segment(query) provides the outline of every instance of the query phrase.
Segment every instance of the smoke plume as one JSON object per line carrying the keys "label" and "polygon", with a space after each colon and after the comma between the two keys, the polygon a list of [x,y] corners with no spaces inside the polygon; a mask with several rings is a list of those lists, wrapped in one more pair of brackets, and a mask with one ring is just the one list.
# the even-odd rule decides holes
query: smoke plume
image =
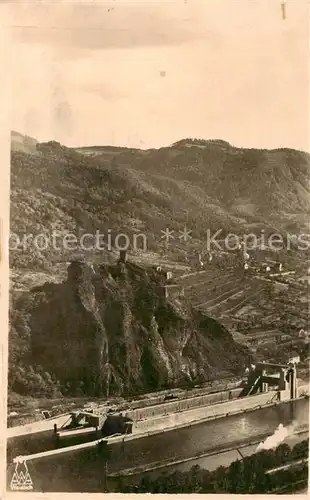
{"label": "smoke plume", "polygon": [[264,441],[259,444],[256,449],[256,452],[264,450],[268,450],[276,448],[279,444],[283,442],[286,438],[292,434],[293,434],[295,427],[295,422],[290,425],[286,427],[281,424],[281,422],[275,431],[272,435],[267,437]]}

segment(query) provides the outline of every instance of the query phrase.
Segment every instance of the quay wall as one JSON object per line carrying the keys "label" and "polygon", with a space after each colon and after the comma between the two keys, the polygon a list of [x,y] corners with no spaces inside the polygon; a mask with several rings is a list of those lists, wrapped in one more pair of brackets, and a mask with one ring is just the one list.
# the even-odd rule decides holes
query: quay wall
{"label": "quay wall", "polygon": [[70,414],[68,413],[57,417],[43,420],[34,422],[24,425],[12,427],[7,428],[6,434],[8,439],[24,435],[53,430],[54,423],[59,427],[69,420]]}
{"label": "quay wall", "polygon": [[[125,442],[168,432],[181,428],[194,426],[197,424],[239,413],[252,410],[269,405],[277,404],[278,394],[277,390],[270,392],[236,400],[229,401],[213,405],[196,408],[189,410],[167,415],[159,416],[152,418],[134,422],[132,434],[116,436],[108,438],[109,444]],[[20,448],[18,453],[11,453],[12,457],[19,455],[27,456],[27,460],[48,460],[55,456],[59,459],[64,455],[68,456],[76,453],[80,453],[83,449],[93,449],[100,440],[98,440],[56,449],[52,442],[50,447],[46,447],[44,451],[35,451],[29,454]],[[45,439],[51,441],[51,433]]]}
{"label": "quay wall", "polygon": [[239,396],[242,391],[242,387],[229,390],[221,391],[217,393],[201,395],[185,399],[175,400],[158,405],[150,406],[143,408],[127,411],[126,414],[129,417],[135,422],[156,417],[168,415],[174,413],[186,411],[192,409],[224,402],[231,399],[234,400]]}
{"label": "quay wall", "polygon": [[165,397],[169,395],[173,395],[180,399],[187,399],[217,392],[222,392],[238,388],[242,382],[242,378],[235,378],[228,381],[223,380],[221,381],[214,381],[204,385],[203,387],[198,387],[190,389],[182,389],[178,388],[174,389],[168,389],[154,393],[149,394],[145,397],[141,399],[130,401],[130,406],[131,410],[141,409],[150,406],[166,403]]}
{"label": "quay wall", "polygon": [[[260,406],[290,400],[290,391],[270,391],[263,393],[238,399],[242,389],[235,389],[231,391],[225,391],[219,393],[207,395],[182,401],[177,401],[154,407],[145,408],[145,413],[140,409],[133,418],[134,422],[133,427],[133,437],[136,433],[157,431],[187,425],[193,425],[200,421],[224,416],[242,411],[246,411]],[[309,384],[303,384],[298,387],[298,396],[310,395],[310,388]],[[232,394],[232,400],[229,399],[229,392]]]}
{"label": "quay wall", "polygon": [[152,431],[157,431],[185,425],[192,425],[200,421],[201,421],[240,412],[248,410],[274,402],[275,404],[278,399],[278,391],[268,391],[270,392],[244,398],[227,401],[217,404],[198,407],[183,411],[168,414],[142,420],[134,421],[133,430],[132,438],[137,433]]}
{"label": "quay wall", "polygon": [[[54,450],[27,457],[27,464],[34,486],[34,491],[58,491],[101,492],[105,490],[105,470],[104,461],[98,457],[97,442],[72,447],[66,450]],[[247,432],[247,436],[236,434],[236,441],[232,440],[232,435],[227,439],[226,433],[230,430],[224,427],[226,419],[223,419],[223,432],[226,438],[219,446],[205,449],[205,443],[201,445],[196,431],[197,448],[195,456],[189,454],[182,456],[177,445],[177,439],[170,440],[164,435],[157,446],[158,440],[147,440],[144,445],[136,443],[129,447],[126,445],[126,441],[131,441],[143,436],[159,434],[169,430],[165,429],[151,432],[142,432],[135,435],[121,436],[109,439],[110,444],[119,443],[114,449],[112,445],[112,457],[109,462],[109,468],[106,472],[110,474],[123,472],[130,466],[137,470],[152,469],[165,459],[165,466],[189,461],[193,463],[195,459],[211,454],[217,454],[220,450],[241,447],[243,443],[248,445],[251,441],[262,440],[271,432],[269,428],[264,427],[264,432],[251,433]],[[267,394],[246,398],[252,402],[249,412],[253,405],[262,404],[262,397],[266,398]],[[14,464],[10,463],[8,469],[8,481],[10,481],[14,472]],[[165,442],[174,443],[172,453],[165,447]],[[125,454],[120,467],[115,467],[115,460],[119,460]],[[158,455],[158,449],[162,446],[162,454]],[[224,407],[232,402],[217,405]],[[144,455],[151,448],[152,452]],[[227,421],[228,427],[232,424]],[[156,442],[155,453],[153,449]],[[238,401],[245,403],[243,399]],[[238,410],[243,411],[243,407]],[[232,460],[238,457],[234,456]]]}
{"label": "quay wall", "polygon": [[[229,393],[231,393],[231,398],[237,398],[241,391],[239,388],[235,389],[232,383],[232,389],[210,394],[204,394],[182,399],[178,399],[167,402],[162,402],[164,397],[162,395],[158,398],[158,402],[155,400],[153,405],[125,411],[127,412],[124,413],[135,421],[141,420],[163,415],[167,415],[173,412],[178,412],[205,405],[215,404],[229,399]],[[55,423],[59,427],[65,423],[70,416],[69,411],[68,413],[52,418],[34,422],[24,425],[7,428],[7,438],[12,438],[18,436],[51,430],[52,430]]]}
{"label": "quay wall", "polygon": [[[240,401],[245,401],[245,397],[236,402],[236,400],[241,392],[241,388],[233,388],[230,390],[221,391],[217,393],[200,395],[184,399],[176,400],[158,405],[148,406],[143,408],[127,411],[126,414],[136,423],[135,428],[142,428],[147,424],[140,422],[147,419],[168,416],[172,413],[176,413],[207,406],[211,406],[217,403],[229,402],[229,393],[231,393],[233,407],[237,409],[237,405],[240,405]],[[57,417],[10,428],[7,429],[7,437],[8,439],[24,435],[52,430],[55,423],[59,427],[67,421],[71,414],[67,413]],[[310,395],[310,388],[309,384],[303,384],[298,386],[298,396]],[[288,394],[283,393],[280,399],[285,401],[288,397]],[[213,414],[213,409],[207,411],[207,414]],[[254,396],[247,398],[250,402]],[[205,415],[205,408],[202,413]],[[258,397],[262,397],[261,393]],[[220,405],[222,409],[224,407]]]}

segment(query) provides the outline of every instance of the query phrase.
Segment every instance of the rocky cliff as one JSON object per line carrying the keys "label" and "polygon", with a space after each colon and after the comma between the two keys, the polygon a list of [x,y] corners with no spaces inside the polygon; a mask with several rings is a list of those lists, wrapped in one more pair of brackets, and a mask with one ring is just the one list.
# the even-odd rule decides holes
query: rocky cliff
{"label": "rocky cliff", "polygon": [[17,299],[11,314],[10,388],[18,393],[45,394],[43,387],[53,387],[65,394],[71,395],[82,394],[92,395],[127,394],[183,384],[197,383],[232,373],[240,373],[248,359],[247,351],[233,341],[231,334],[217,322],[192,309],[184,298],[166,299],[164,294],[165,278],[152,269],[147,270],[129,262],[112,265],[91,265],[76,261],[69,264],[66,282],[59,284],[47,284],[35,288]]}

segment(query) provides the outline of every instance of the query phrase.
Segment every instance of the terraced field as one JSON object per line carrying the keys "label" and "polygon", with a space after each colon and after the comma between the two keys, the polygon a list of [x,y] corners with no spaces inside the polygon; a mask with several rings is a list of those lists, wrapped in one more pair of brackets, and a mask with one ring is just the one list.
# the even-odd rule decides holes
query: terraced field
{"label": "terraced field", "polygon": [[226,271],[210,268],[198,273],[193,273],[174,280],[184,288],[185,296],[190,299],[193,305],[210,316],[219,319],[228,315],[233,316],[236,311],[247,303],[255,296],[261,293],[266,286],[257,280],[249,278],[243,275],[243,272],[238,269],[230,269]]}
{"label": "terraced field", "polygon": [[298,283],[298,277],[294,278],[287,288],[280,289],[268,279],[261,279],[256,275],[246,275],[242,269],[236,267],[224,269],[210,266],[203,271],[192,272],[179,277],[175,277],[174,282],[183,287],[185,297],[190,300],[193,306],[217,320],[230,330],[236,341],[247,345],[253,350],[267,342],[272,342],[275,346],[279,343],[290,342],[295,343],[300,328],[307,329],[308,317],[308,306],[307,289]]}

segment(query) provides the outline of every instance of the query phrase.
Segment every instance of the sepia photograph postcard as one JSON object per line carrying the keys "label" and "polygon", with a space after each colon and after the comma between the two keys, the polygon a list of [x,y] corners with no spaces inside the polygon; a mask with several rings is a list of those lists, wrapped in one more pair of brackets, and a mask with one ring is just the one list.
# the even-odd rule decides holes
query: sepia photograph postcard
{"label": "sepia photograph postcard", "polygon": [[307,495],[309,444],[310,243],[309,41],[309,1],[305,0],[14,0],[1,2],[1,131],[0,268],[2,403],[3,496],[79,493],[121,494],[212,494]]}

